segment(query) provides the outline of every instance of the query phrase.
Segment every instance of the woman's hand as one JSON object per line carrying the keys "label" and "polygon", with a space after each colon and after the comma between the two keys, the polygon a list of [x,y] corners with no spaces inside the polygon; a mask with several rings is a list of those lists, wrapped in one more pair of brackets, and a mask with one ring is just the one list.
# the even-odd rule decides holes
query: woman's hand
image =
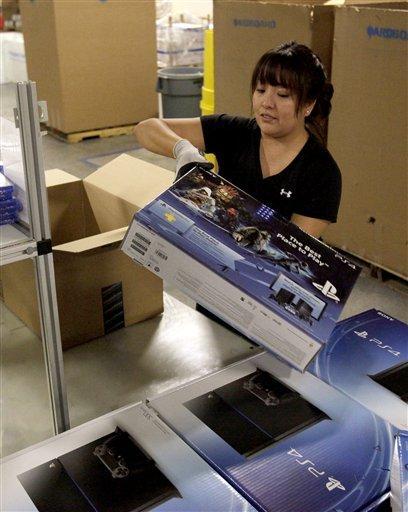
{"label": "woman's hand", "polygon": [[178,174],[181,168],[187,164],[194,163],[207,162],[207,161],[198,149],[194,146],[186,139],[181,139],[174,145],[173,150],[173,155],[176,160],[176,175]]}

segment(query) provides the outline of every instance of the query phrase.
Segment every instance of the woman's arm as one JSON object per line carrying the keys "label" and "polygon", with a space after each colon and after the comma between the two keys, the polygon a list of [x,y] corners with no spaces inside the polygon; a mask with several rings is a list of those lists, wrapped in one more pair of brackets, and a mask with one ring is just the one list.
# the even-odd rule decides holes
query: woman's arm
{"label": "woman's arm", "polygon": [[173,150],[174,146],[179,140],[184,139],[188,140],[192,145],[201,150],[205,149],[204,139],[201,124],[200,118],[180,119],[162,119],[152,118],[143,121],[137,124],[134,129],[134,134],[139,144],[145,148],[155,153],[169,157],[173,157]]}
{"label": "woman's arm", "polygon": [[308,217],[297,214],[293,214],[290,220],[304,231],[313,236],[319,238],[323,232],[331,222],[325,220]]}

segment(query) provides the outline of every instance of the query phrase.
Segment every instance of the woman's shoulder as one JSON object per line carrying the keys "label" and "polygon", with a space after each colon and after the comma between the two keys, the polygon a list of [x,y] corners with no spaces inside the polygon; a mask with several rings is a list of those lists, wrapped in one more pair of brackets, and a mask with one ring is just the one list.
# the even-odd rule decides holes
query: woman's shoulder
{"label": "woman's shoulder", "polygon": [[201,121],[204,126],[220,127],[229,129],[255,130],[257,126],[255,119],[242,116],[236,116],[224,113],[222,114],[217,114],[201,116]]}

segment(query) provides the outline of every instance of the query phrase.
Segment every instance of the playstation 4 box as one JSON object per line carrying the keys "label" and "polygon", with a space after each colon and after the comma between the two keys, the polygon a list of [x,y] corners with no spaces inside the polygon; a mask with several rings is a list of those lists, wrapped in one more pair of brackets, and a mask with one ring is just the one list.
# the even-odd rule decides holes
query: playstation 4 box
{"label": "playstation 4 box", "polygon": [[374,510],[389,490],[395,430],[389,424],[334,388],[307,372],[301,372],[267,353],[263,352],[149,401],[150,405],[171,428],[247,500],[260,512],[358,512]]}
{"label": "playstation 4 box", "polygon": [[352,261],[303,231],[270,208],[256,200],[221,177],[197,166],[135,215],[122,245],[122,250],[135,261],[180,289],[194,300],[244,334],[294,366],[303,370],[328,340],[361,269]]}
{"label": "playstation 4 box", "polygon": [[380,311],[372,309],[339,322],[333,332],[329,340],[308,368],[310,372],[355,400],[402,431],[408,431],[408,325]]}

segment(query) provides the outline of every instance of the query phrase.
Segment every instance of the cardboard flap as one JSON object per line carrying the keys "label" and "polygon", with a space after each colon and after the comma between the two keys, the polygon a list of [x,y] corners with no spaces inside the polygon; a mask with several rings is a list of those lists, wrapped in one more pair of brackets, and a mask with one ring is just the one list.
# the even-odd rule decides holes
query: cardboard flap
{"label": "cardboard flap", "polygon": [[93,236],[74,241],[56,246],[53,248],[53,252],[77,254],[81,254],[104,247],[111,245],[117,246],[122,240],[128,228],[124,227],[119,229],[103,233]]}
{"label": "cardboard flap", "polygon": [[58,169],[51,169],[45,171],[45,179],[47,188],[56,186],[63,185],[70,183],[79,182],[83,180],[74,176],[70,174],[65,171]]}
{"label": "cardboard flap", "polygon": [[123,154],[102,167],[83,180],[91,204],[97,203],[99,198],[100,191],[106,192],[135,206],[134,211],[138,210],[154,199],[170,186],[174,179],[174,173],[160,167],[125,154]]}

